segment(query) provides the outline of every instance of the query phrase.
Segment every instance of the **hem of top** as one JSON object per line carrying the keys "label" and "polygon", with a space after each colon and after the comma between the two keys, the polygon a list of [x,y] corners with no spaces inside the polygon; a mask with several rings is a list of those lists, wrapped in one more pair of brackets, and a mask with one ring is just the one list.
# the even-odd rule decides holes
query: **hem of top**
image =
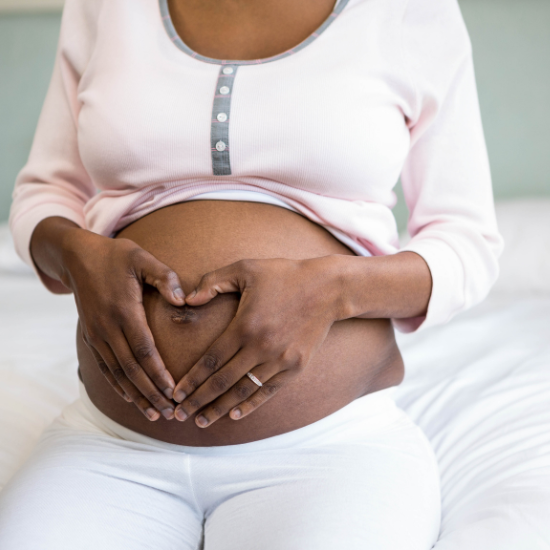
{"label": "hem of top", "polygon": [[[302,215],[311,221],[324,228],[359,256],[364,257],[370,257],[376,255],[367,247],[353,240],[353,238],[342,231],[317,219],[312,219],[306,212],[306,210],[301,210],[286,201],[282,201],[288,205],[288,209]],[[233,188],[231,182],[226,180],[221,184],[214,182],[218,187],[209,191],[202,191],[184,198],[179,197],[174,200],[160,206],[157,205],[151,212],[171,205],[192,201],[197,195],[218,194],[227,191],[243,191],[247,193],[255,193],[258,195],[266,195],[278,199],[279,195],[271,191],[266,190],[248,189],[242,189],[242,185],[237,188]],[[101,234],[112,237],[129,225],[141,218],[146,214],[130,215],[121,226],[117,224],[113,230],[109,233],[99,233]],[[172,197],[184,191],[175,184],[170,186],[170,192],[165,196]],[[143,194],[144,202],[155,195],[156,188],[156,184]],[[266,201],[248,201],[251,202],[262,202],[268,204],[273,204]],[[227,200],[225,199],[205,199],[202,200]],[[290,199],[297,203],[296,199]],[[389,253],[396,253],[397,251]]]}
{"label": "hem of top", "polygon": [[263,64],[279,60],[294,54],[303,49],[318,38],[333,22],[344,9],[350,0],[337,0],[333,9],[328,17],[317,29],[301,42],[292,48],[281,53],[269,57],[250,60],[223,60],[201,55],[190,48],[181,38],[174,27],[168,6],[168,0],[158,0],[159,9],[162,23],[170,41],[180,50],[192,58],[206,63],[220,65],[256,65]]}
{"label": "hem of top", "polygon": [[363,415],[370,410],[375,410],[381,402],[386,401],[398,410],[394,397],[398,387],[394,386],[365,395],[353,401],[344,407],[325,417],[301,428],[270,437],[242,444],[215,446],[189,446],[170,443],[147,436],[123,426],[102,413],[91,401],[83,383],[79,379],[79,391],[83,404],[98,424],[122,439],[136,443],[146,444],[177,452],[198,455],[220,456],[235,454],[242,454],[295,447],[300,445],[304,440],[326,432],[327,428],[339,421],[344,421],[355,409]]}

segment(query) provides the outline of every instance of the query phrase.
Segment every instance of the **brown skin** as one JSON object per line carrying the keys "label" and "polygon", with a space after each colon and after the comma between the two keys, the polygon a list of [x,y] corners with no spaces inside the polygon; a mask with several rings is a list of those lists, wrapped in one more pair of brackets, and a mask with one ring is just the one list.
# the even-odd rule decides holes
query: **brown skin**
{"label": "brown skin", "polygon": [[168,4],[173,24],[179,36],[191,49],[202,55],[216,59],[251,60],[273,56],[292,48],[307,38],[328,18],[334,7],[336,0],[169,0]]}
{"label": "brown skin", "polygon": [[[286,255],[290,264],[310,263],[308,258],[319,258],[321,274],[307,270],[307,278],[286,280],[284,298],[300,299],[302,306],[289,311],[296,319],[288,317],[277,295],[267,288],[263,309],[251,312],[260,322],[282,316],[283,323],[294,324],[306,338],[303,342],[285,330],[281,334],[290,336],[292,349],[310,346],[309,330],[316,331],[326,318],[316,319],[311,313],[316,303],[342,303],[350,315],[348,296],[357,295],[355,305],[363,308],[361,301],[376,307],[407,309],[404,298],[413,286],[416,254],[404,253],[385,258],[359,258],[326,231],[305,218],[285,209],[265,204],[223,201],[197,201],[179,204],[155,212],[128,226],[114,241],[79,229],[66,229],[71,234],[64,242],[65,271],[72,273],[65,284],[73,284],[82,324],[95,327],[96,342],[110,342],[113,349],[123,341],[121,324],[135,322],[138,309],[144,310],[157,347],[172,378],[177,381],[185,375],[232,322],[239,305],[238,294],[223,294],[202,306],[194,308],[171,305],[159,293],[147,287],[143,302],[141,291],[129,294],[127,288],[140,287],[141,280],[133,274],[149,277],[147,270],[128,267],[128,256],[120,252],[117,244],[131,245],[149,257],[160,265],[170,265],[187,293],[197,286],[204,274],[247,257],[261,262],[269,258]],[[190,445],[218,445],[243,443],[295,429],[324,417],[364,394],[399,384],[403,378],[403,366],[388,319],[335,321],[318,351],[307,365],[303,365],[272,399],[252,413],[235,423],[227,414],[203,430],[193,421],[179,422],[162,419],[151,423],[134,407],[116,396],[84,341],[79,341],[79,358],[84,382],[92,400],[107,416],[136,431],[169,442]],[[123,372],[135,381],[141,371],[138,362],[110,366],[118,381],[135,389]],[[231,407],[246,399],[255,386],[247,377],[227,392]],[[36,230],[38,239],[41,232],[66,220],[51,218]],[[335,269],[330,273],[324,261],[334,263]],[[342,284],[331,284],[334,276],[341,278]],[[97,239],[103,248],[89,246]],[[308,304],[299,295],[309,293]],[[374,308],[373,317],[382,317]]]}
{"label": "brown skin", "polygon": [[[50,217],[39,223],[33,232],[30,249],[35,265],[47,276],[62,283],[66,293],[74,292],[83,337],[94,356],[103,374],[116,392],[127,400],[133,401],[146,417],[153,421],[159,418],[159,411],[167,411],[166,418],[173,418],[172,390],[175,384],[155,347],[153,337],[147,323],[143,306],[143,288],[145,284],[154,285],[168,302],[177,305],[184,305],[184,294],[178,277],[173,271],[131,241],[110,239],[82,229],[69,220],[59,217]],[[56,286],[55,291],[61,293],[62,289]]]}
{"label": "brown skin", "polygon": [[[403,366],[390,322],[384,319],[372,320],[351,319],[332,323],[318,350],[300,370],[287,373],[291,378],[272,398],[253,413],[236,422],[219,410],[220,418],[206,429],[200,428],[193,420],[182,422],[160,418],[157,422],[149,422],[131,405],[114,395],[83,342],[79,341],[79,360],[83,379],[89,395],[96,406],[112,419],[136,431],[161,440],[177,444],[207,446],[244,443],[290,431],[320,419],[367,393],[400,383],[403,377]],[[284,254],[287,258],[280,262],[299,265],[310,258],[331,259],[355,257],[352,252],[325,230],[302,216],[272,205],[227,201],[195,201],[175,205],[153,212],[124,229],[117,238],[131,240],[176,271],[186,292],[197,285],[204,273],[245,258],[272,263],[269,259]],[[241,303],[238,293],[223,294],[198,307],[175,307],[168,304],[154,289],[146,288],[143,306],[157,347],[170,374],[176,381],[186,374],[208,349],[230,326]],[[290,326],[273,337],[276,342],[291,337],[291,349],[299,348],[303,337],[306,344],[319,323],[314,310],[328,299],[315,300],[304,296],[282,313]],[[229,388],[223,399],[230,401],[227,410],[250,396],[258,387],[245,376]],[[266,294],[261,319],[270,319],[286,300],[279,300],[275,287]],[[284,285],[294,295],[297,288],[306,294],[317,287],[314,281],[297,279]],[[209,379],[219,395],[222,391],[220,371]],[[328,290],[330,283],[330,274],[323,272],[321,276]],[[296,322],[300,332],[292,337],[290,324]],[[338,291],[326,293],[336,296]]]}
{"label": "brown skin", "polygon": [[[236,317],[228,326],[229,333],[210,334],[213,340],[219,336],[215,366],[219,373],[236,346],[247,358],[240,366],[229,364],[223,369],[234,379],[259,361],[271,363],[269,374],[279,372],[276,388],[293,385],[307,367],[305,360],[321,354],[324,337],[344,320],[354,317],[373,318],[404,318],[424,315],[430,298],[432,281],[428,266],[421,257],[411,252],[376,258],[361,258],[329,251],[329,258],[320,260],[247,262],[238,264],[203,280],[196,299],[187,298],[189,304],[205,304],[218,283],[220,291],[242,290],[246,295]],[[102,380],[135,405],[150,420],[158,420],[161,411],[170,420],[174,413],[173,390],[176,383],[189,397],[177,408],[192,416],[198,407],[206,405],[208,400],[224,399],[224,407],[237,405],[220,396],[222,387],[198,387],[206,378],[209,361],[198,356],[192,371],[180,381],[166,369],[147,322],[143,301],[144,284],[155,286],[166,302],[179,307],[185,303],[182,288],[190,292],[205,272],[227,266],[230,261],[195,274],[197,280],[182,281],[173,269],[129,239],[110,239],[85,231],[64,218],[54,217],[39,222],[32,236],[31,253],[37,267],[54,280],[62,282],[67,292],[74,292],[84,338],[101,372]],[[335,0],[170,0],[169,5],[175,28],[184,41],[200,54],[219,59],[256,59],[275,55],[295,46],[310,35],[330,15]],[[282,307],[276,298],[282,287],[290,308]],[[232,299],[230,294],[216,298],[219,304]],[[217,419],[214,410],[204,410],[211,421]],[[298,306],[304,295],[308,298],[304,309]],[[271,335],[286,333],[285,342]],[[243,407],[248,414],[253,403],[249,401]],[[392,381],[387,387],[401,382],[399,375]],[[292,338],[291,326],[301,337]],[[268,342],[259,349],[257,341]],[[189,392],[197,387],[194,398]],[[371,392],[376,385],[371,378]]]}

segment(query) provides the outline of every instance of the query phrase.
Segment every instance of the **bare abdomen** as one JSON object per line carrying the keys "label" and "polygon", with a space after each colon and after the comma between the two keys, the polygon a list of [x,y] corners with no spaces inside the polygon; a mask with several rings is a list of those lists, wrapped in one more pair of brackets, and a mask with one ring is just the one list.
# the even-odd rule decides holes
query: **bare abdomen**
{"label": "bare abdomen", "polygon": [[[78,332],[77,340],[80,368],[86,389],[93,403],[107,416],[130,429],[160,440],[183,445],[206,446],[239,444],[269,437],[297,429],[327,416],[363,395],[399,384],[403,378],[403,365],[389,320],[350,319],[333,324],[323,345],[300,376],[284,387],[262,407],[239,421],[232,420],[226,415],[204,430],[196,426],[193,416],[184,422],[168,421],[162,417],[155,422],[148,421],[132,404],[128,404],[117,395],[104,378]],[[304,259],[335,254],[353,255],[353,252],[320,226],[289,210],[268,204],[212,200],[181,203],[153,212],[124,229],[116,236],[131,239],[177,272],[187,294],[195,287],[203,274],[242,259],[281,258]],[[176,308],[166,303],[153,288],[145,292],[144,304],[148,320],[161,356],[176,382],[188,371],[231,321],[238,307],[238,294],[220,295],[204,306]]]}

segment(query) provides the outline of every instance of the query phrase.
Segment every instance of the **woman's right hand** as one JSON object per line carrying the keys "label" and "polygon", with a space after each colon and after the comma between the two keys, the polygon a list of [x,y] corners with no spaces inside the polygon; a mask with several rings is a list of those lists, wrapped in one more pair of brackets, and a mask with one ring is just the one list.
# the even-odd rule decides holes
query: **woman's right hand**
{"label": "woman's right hand", "polygon": [[[84,340],[93,353],[104,376],[121,397],[133,402],[149,420],[158,420],[160,412],[169,420],[174,418],[173,390],[176,384],[161,359],[148,325],[143,306],[143,287],[145,283],[155,287],[168,302],[181,307],[185,298],[179,278],[175,272],[129,239],[110,239],[85,230],[62,218],[47,218],[36,227],[31,243],[31,252],[36,265],[49,276],[60,281],[74,293]],[[62,224],[54,225],[54,220],[63,220]]]}

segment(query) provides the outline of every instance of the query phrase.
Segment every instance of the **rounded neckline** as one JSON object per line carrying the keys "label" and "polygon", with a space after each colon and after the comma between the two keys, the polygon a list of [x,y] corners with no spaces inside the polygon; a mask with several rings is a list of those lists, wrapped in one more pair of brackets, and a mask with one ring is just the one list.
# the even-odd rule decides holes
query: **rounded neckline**
{"label": "rounded neckline", "polygon": [[211,58],[197,53],[185,44],[175,29],[168,7],[168,0],[159,0],[159,6],[163,24],[169,38],[173,44],[186,54],[193,58],[207,63],[221,65],[254,65],[272,62],[292,55],[303,49],[318,38],[336,19],[347,5],[350,0],[337,0],[332,12],[320,26],[304,40],[292,48],[281,53],[270,57],[251,60],[226,60]]}

